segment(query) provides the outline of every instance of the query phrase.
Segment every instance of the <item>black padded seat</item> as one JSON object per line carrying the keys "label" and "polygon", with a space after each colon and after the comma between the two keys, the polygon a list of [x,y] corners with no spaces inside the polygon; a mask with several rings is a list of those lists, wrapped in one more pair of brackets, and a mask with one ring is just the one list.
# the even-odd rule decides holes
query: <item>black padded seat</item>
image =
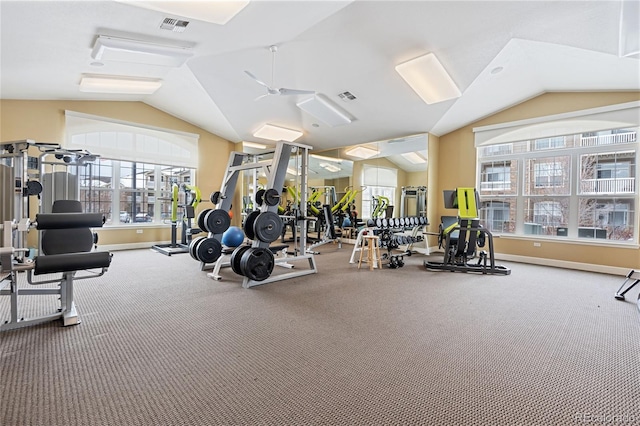
{"label": "black padded seat", "polygon": [[53,205],[51,214],[37,214],[36,219],[39,229],[43,229],[41,239],[41,247],[43,255],[36,258],[35,275],[47,273],[73,271],[78,270],[108,267],[111,257],[109,252],[91,252],[94,244],[94,235],[89,227],[101,227],[105,221],[102,213],[83,213],[81,203],[76,200],[56,200]]}

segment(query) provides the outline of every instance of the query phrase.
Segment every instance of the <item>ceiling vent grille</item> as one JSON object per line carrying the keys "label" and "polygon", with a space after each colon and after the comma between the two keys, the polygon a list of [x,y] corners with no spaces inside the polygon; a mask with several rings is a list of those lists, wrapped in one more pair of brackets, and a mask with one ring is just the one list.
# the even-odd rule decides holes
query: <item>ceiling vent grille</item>
{"label": "ceiling vent grille", "polygon": [[184,32],[186,28],[190,21],[186,21],[173,18],[165,18],[161,24],[160,29],[168,30],[175,32]]}
{"label": "ceiling vent grille", "polygon": [[351,93],[352,92],[346,91],[337,95],[342,99],[342,100],[346,102],[355,100],[356,98],[356,96]]}

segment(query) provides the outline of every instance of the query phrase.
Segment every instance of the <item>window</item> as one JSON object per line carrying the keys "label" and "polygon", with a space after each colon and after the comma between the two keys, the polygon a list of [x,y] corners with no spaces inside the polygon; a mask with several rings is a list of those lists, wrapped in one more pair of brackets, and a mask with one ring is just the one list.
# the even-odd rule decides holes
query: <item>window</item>
{"label": "window", "polygon": [[[87,149],[98,156],[95,160],[86,162],[79,172],[80,199],[86,212],[102,212],[107,218],[107,225],[151,223],[163,223],[170,220],[174,184],[181,188],[183,184],[193,185],[197,163],[197,135],[138,125],[74,112],[66,110],[67,147]],[[186,192],[180,189],[178,202],[185,205]]]}
{"label": "window", "polygon": [[372,214],[380,197],[384,197],[389,200],[389,204],[393,205],[395,202],[395,193],[397,186],[397,170],[389,168],[378,167],[365,165],[363,169],[362,183],[365,188],[362,192],[362,208],[361,217],[367,219],[372,217]]}
{"label": "window", "polygon": [[[191,184],[195,169],[169,167],[155,164],[130,162],[98,158],[81,169],[80,184],[80,200],[83,204],[85,212],[99,212],[104,214],[107,219],[106,225],[152,223],[162,223],[171,219],[171,208],[172,188],[175,183],[181,189],[183,184]],[[178,203],[185,204],[185,191],[180,190]],[[119,183],[114,187],[113,182]]]}
{"label": "window", "polygon": [[529,163],[534,165],[534,184],[535,188],[540,188],[563,187],[566,185],[564,178],[565,173],[564,172],[565,168],[568,168],[568,163],[562,164],[564,163],[553,161],[545,161],[541,162],[533,160]]}
{"label": "window", "polygon": [[511,166],[511,161],[495,161],[491,162],[481,164],[480,191],[483,192],[494,192],[499,191],[508,193],[512,192],[511,180],[511,176],[514,171]]}
{"label": "window", "polygon": [[[635,181],[635,174],[638,151],[637,135],[638,127],[612,127],[608,129],[583,130],[576,127],[602,126],[607,120],[613,123],[638,121],[640,103],[630,103],[598,109],[592,113],[577,112],[590,119],[572,120],[565,114],[558,120],[538,118],[509,124],[491,126],[475,129],[478,160],[478,185],[480,189],[480,218],[483,225],[495,233],[518,235],[543,235],[556,238],[598,239],[637,243],[638,237],[635,231],[638,219],[635,209],[638,197]],[[561,132],[563,128],[574,130],[563,134],[554,135],[549,132]],[[618,114],[621,118],[611,119]]]}
{"label": "window", "polygon": [[561,148],[565,147],[565,138],[561,136],[562,137],[553,137],[549,138],[537,139],[534,142],[535,150],[544,150]]}

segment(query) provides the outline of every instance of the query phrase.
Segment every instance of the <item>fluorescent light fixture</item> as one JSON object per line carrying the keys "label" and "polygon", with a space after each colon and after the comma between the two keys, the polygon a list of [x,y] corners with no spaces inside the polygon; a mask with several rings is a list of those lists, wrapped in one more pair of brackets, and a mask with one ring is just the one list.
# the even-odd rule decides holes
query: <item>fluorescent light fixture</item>
{"label": "fluorescent light fixture", "polygon": [[86,75],[80,80],[80,91],[88,93],[106,93],[129,94],[151,94],[161,87],[162,81],[158,79],[153,79],[129,77]]}
{"label": "fluorescent light fixture", "polygon": [[118,1],[136,6],[180,16],[221,25],[224,25],[249,4],[249,0],[225,1],[168,1],[148,0],[142,1],[118,0]]}
{"label": "fluorescent light fixture", "polygon": [[432,104],[459,97],[461,96],[461,92],[439,61],[433,53],[430,53],[425,55],[403,63],[396,66],[395,69],[417,94],[428,104]]}
{"label": "fluorescent light fixture", "polygon": [[366,159],[378,154],[378,151],[373,149],[361,146],[357,146],[349,149],[345,151],[345,154],[355,157]]}
{"label": "fluorescent light fixture", "polygon": [[318,165],[328,171],[333,172],[337,172],[342,170],[341,168],[336,166],[332,164],[326,163],[321,163]]}
{"label": "fluorescent light fixture", "polygon": [[258,149],[266,149],[267,147],[267,145],[251,142],[243,141],[243,147],[253,148]]}
{"label": "fluorescent light fixture", "polygon": [[100,61],[109,61],[133,63],[171,67],[178,67],[185,63],[187,59],[194,55],[189,47],[169,46],[128,39],[105,36],[101,35],[97,39],[94,45],[91,55],[93,59]]}
{"label": "fluorescent light fixture", "polygon": [[348,114],[340,110],[339,107],[333,104],[321,95],[315,95],[305,100],[301,101],[296,104],[299,108],[322,121],[329,126],[334,127],[351,123],[351,119]]}
{"label": "fluorescent light fixture", "polygon": [[300,131],[294,130],[272,125],[269,124],[265,124],[252,135],[255,137],[277,141],[281,141],[293,142],[304,134]]}
{"label": "fluorescent light fixture", "polygon": [[311,154],[309,156],[319,160],[329,161],[338,163],[342,163],[343,160],[338,158],[322,156],[323,155]]}
{"label": "fluorescent light fixture", "polygon": [[415,152],[411,152],[407,153],[402,153],[401,156],[405,158],[405,159],[414,164],[422,164],[426,163],[426,159],[425,159],[420,155]]}

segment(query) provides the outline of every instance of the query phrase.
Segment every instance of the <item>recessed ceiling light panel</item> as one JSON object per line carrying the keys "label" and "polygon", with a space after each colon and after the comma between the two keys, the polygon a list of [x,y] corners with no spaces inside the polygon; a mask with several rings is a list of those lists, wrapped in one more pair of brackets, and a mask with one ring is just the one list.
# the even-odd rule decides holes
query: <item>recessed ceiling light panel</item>
{"label": "recessed ceiling light panel", "polygon": [[345,154],[354,157],[365,159],[371,158],[379,153],[378,151],[371,148],[366,147],[362,146],[356,146],[345,151]]}
{"label": "recessed ceiling light panel", "polygon": [[171,67],[179,67],[194,54],[189,47],[163,45],[141,41],[100,35],[97,39],[91,54],[92,58],[96,60],[105,62],[110,61],[162,66]]}
{"label": "recessed ceiling light panel", "polygon": [[161,87],[163,80],[154,79],[131,77],[110,76],[100,75],[85,75],[81,78],[80,85],[80,91],[87,93],[103,93],[126,94],[151,94]]}
{"label": "recessed ceiling light panel", "polygon": [[433,53],[430,53],[403,63],[396,66],[396,70],[409,85],[421,98],[425,103],[430,104],[441,102],[447,100],[456,98],[461,96],[461,92],[438,59]]}
{"label": "recessed ceiling light panel", "polygon": [[290,129],[285,128],[268,124],[265,124],[260,128],[252,135],[255,137],[276,141],[282,141],[293,142],[304,134],[301,131]]}

